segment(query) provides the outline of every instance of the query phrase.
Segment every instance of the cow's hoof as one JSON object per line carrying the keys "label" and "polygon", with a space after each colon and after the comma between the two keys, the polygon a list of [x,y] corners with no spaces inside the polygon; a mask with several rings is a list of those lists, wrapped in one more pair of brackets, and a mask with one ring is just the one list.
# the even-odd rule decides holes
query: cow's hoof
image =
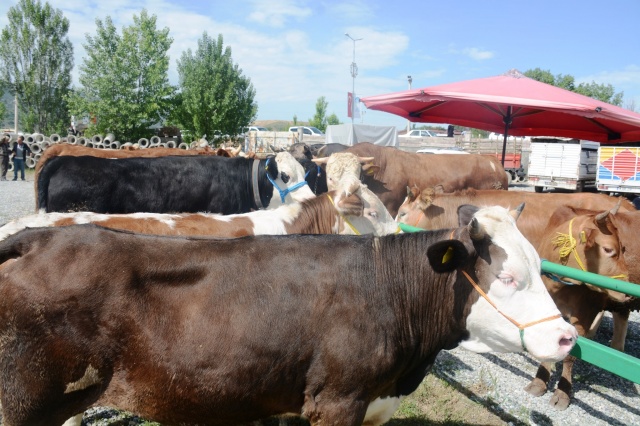
{"label": "cow's hoof", "polygon": [[561,411],[567,409],[570,403],[570,397],[566,393],[562,391],[557,389],[550,400],[549,404],[557,410]]}
{"label": "cow's hoof", "polygon": [[534,378],[524,389],[524,390],[534,396],[540,396],[544,394],[546,392],[547,388],[546,384],[541,380],[537,378]]}

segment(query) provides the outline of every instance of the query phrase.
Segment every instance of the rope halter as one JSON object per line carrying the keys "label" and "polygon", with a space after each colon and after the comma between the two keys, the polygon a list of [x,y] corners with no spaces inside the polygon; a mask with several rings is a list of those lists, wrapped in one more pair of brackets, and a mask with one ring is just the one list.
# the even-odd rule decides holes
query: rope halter
{"label": "rope halter", "polygon": [[[496,305],[466,271],[462,270],[463,275],[464,275],[478,293],[501,315],[519,329],[519,333],[521,345],[524,351],[528,351],[527,350],[524,340],[524,332],[525,328],[545,322],[561,318],[561,313],[534,321],[522,324],[517,321],[500,310]],[[449,236],[451,240],[455,231],[454,229]]]}
{"label": "rope halter", "polygon": [[[575,259],[580,268],[587,273],[587,269],[576,249],[577,245],[577,240],[573,237],[572,226],[575,218],[572,218],[569,223],[569,233],[565,234],[558,232],[556,236],[552,240],[553,245],[559,248],[559,258],[566,264],[568,256],[573,253]],[[579,234],[580,239],[583,244],[586,243],[586,234],[582,230]],[[622,274],[612,276],[609,278],[620,279],[626,279],[628,275]],[[563,280],[558,282],[564,282]]]}
{"label": "rope halter", "polygon": [[[305,175],[305,180],[304,180],[284,189],[284,190],[279,187],[277,183],[267,172],[266,174],[268,179],[271,183],[275,189],[277,189],[280,195],[282,203],[285,203],[285,199],[288,194],[294,191],[307,184],[306,179],[309,173],[308,171]],[[269,171],[268,170],[269,163],[272,157],[268,157],[265,167],[265,171]]]}
{"label": "rope halter", "polygon": [[528,351],[527,350],[524,340],[524,332],[525,328],[544,322],[553,320],[561,318],[561,314],[558,314],[538,320],[522,324],[517,321],[506,314],[500,310],[497,306],[471,277],[466,271],[462,270],[462,272],[475,289],[496,311],[513,324],[519,329],[519,334],[522,347],[524,351]]}

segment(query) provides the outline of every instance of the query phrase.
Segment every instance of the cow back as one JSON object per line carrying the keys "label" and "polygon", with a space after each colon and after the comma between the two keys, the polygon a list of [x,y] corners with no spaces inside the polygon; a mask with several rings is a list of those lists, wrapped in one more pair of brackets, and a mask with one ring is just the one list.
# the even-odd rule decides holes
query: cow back
{"label": "cow back", "polygon": [[383,202],[391,214],[395,216],[405,197],[407,186],[415,186],[422,187],[441,185],[446,193],[468,188],[483,189],[508,189],[507,175],[500,163],[495,157],[476,154],[465,155],[463,159],[458,155],[449,154],[429,155],[405,152],[391,147],[378,146],[368,143],[359,143],[346,150],[361,157],[375,157],[374,164],[379,167],[373,175],[365,175],[363,181]]}
{"label": "cow back", "polygon": [[[214,156],[172,156],[152,158],[132,158],[110,159],[87,156],[62,156],[53,158],[44,165],[38,178],[38,201],[39,209],[46,212],[89,211],[100,213],[130,213],[139,212],[162,213],[187,212],[208,212],[226,214],[247,212],[256,207],[252,195],[251,176],[253,160],[242,158],[229,158]],[[268,205],[273,193],[273,188],[266,177],[263,163],[259,170],[258,182],[263,205]]]}

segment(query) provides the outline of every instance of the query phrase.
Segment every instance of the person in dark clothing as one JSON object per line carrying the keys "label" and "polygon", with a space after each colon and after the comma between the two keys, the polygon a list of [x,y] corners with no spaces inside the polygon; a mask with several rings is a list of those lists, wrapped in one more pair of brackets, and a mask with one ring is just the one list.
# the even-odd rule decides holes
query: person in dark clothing
{"label": "person in dark clothing", "polygon": [[5,181],[9,165],[10,149],[8,141],[8,137],[4,136],[0,141],[0,145],[1,175],[0,180]]}
{"label": "person in dark clothing", "polygon": [[27,156],[31,156],[31,151],[29,147],[24,143],[24,136],[19,136],[17,143],[11,151],[13,153],[14,171],[14,176],[13,181],[17,181],[18,169],[21,173],[21,178],[24,182],[25,178],[25,164]]}

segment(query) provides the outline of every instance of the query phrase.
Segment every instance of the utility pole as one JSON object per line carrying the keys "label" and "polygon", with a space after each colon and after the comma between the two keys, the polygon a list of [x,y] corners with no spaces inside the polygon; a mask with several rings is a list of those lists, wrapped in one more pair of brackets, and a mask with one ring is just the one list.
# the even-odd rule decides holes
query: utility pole
{"label": "utility pole", "polygon": [[353,42],[353,58],[350,69],[352,78],[352,96],[351,109],[350,114],[351,112],[351,116],[352,126],[354,123],[354,115],[356,98],[355,93],[355,79],[358,73],[358,69],[355,60],[355,45],[356,41],[362,40],[362,38],[355,39],[345,32],[345,36],[349,37]]}
{"label": "utility pole", "polygon": [[[409,75],[407,76],[408,80],[408,87],[410,91],[412,87],[412,79],[411,75]],[[408,136],[411,130],[410,128],[411,124],[411,121],[409,120],[407,120],[407,134]]]}

